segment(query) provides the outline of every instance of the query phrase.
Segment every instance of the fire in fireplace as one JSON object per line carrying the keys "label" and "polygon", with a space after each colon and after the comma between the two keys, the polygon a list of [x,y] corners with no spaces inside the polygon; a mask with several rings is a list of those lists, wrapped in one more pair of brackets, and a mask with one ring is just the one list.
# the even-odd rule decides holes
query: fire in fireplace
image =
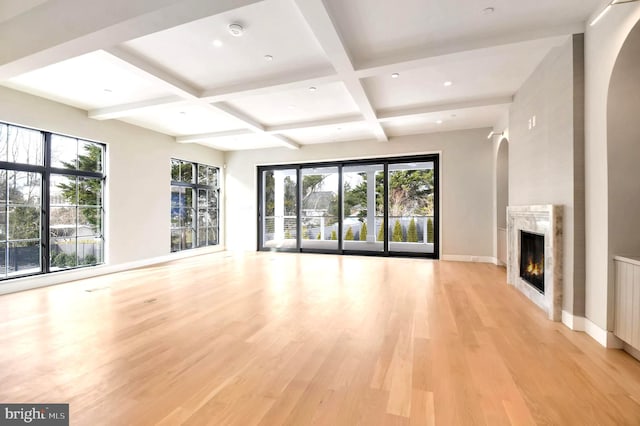
{"label": "fire in fireplace", "polygon": [[521,230],[520,233],[520,277],[544,294],[544,235],[527,232]]}

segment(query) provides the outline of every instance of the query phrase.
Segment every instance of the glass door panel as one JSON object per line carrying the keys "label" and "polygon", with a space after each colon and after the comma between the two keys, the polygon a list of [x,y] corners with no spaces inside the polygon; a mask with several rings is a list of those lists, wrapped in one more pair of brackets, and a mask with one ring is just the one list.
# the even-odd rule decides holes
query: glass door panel
{"label": "glass door panel", "polygon": [[343,166],[343,204],[342,208],[343,214],[343,250],[358,251],[380,252],[384,251],[384,228],[383,224],[384,214],[384,193],[383,189],[384,167],[382,164]]}
{"label": "glass door panel", "polygon": [[328,250],[338,250],[338,192],[339,188],[338,173],[338,167],[322,167],[320,168],[302,168],[301,173],[302,184],[301,201],[301,248],[305,249]]}
{"label": "glass door panel", "polygon": [[424,162],[413,162],[393,163],[388,165],[388,218],[389,252],[417,253],[434,254],[434,249],[436,225],[435,221],[434,184],[434,162],[429,160]]}
{"label": "glass door panel", "polygon": [[273,169],[263,171],[261,176],[262,188],[262,204],[261,208],[262,242],[263,248],[278,249],[297,249],[297,193],[298,189],[297,180],[297,169]]}

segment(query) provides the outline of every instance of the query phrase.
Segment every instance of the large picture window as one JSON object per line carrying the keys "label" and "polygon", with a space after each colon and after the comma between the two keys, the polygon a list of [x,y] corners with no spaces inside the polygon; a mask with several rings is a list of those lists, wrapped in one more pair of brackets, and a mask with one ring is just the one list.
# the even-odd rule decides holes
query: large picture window
{"label": "large picture window", "polygon": [[218,210],[219,188],[219,169],[215,167],[176,159],[171,159],[171,251],[176,251],[218,244]]}
{"label": "large picture window", "polygon": [[103,231],[103,212],[104,162],[105,148],[102,144],[7,124],[0,123],[0,280],[22,276],[103,263],[104,236]]}

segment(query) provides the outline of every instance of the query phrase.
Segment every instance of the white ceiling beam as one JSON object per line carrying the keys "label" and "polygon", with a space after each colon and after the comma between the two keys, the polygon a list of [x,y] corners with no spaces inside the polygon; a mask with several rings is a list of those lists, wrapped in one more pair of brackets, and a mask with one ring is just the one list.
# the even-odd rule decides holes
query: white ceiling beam
{"label": "white ceiling beam", "polygon": [[383,128],[377,119],[375,111],[359,79],[354,73],[354,69],[352,61],[335,25],[332,20],[322,0],[293,0],[299,11],[345,85],[357,106],[379,141],[384,141],[388,140]]}
{"label": "white ceiling beam", "polygon": [[526,51],[542,45],[559,45],[580,27],[570,26],[543,33],[523,33],[508,37],[475,40],[462,43],[451,44],[428,50],[422,50],[411,53],[404,53],[402,57],[388,57],[360,64],[354,73],[361,79],[381,75],[390,75],[396,72],[400,73],[409,70],[443,65],[463,61],[468,61],[476,59],[484,59],[510,53],[515,45],[522,51]]}
{"label": "white ceiling beam", "polygon": [[451,111],[471,108],[511,104],[513,101],[513,96],[503,96],[501,97],[496,97],[464,101],[453,103],[443,104],[425,105],[416,107],[385,110],[378,111],[379,121],[384,122],[391,121],[397,119],[439,112]]}
{"label": "white ceiling beam", "polygon": [[229,105],[224,103],[216,103],[210,105],[218,110],[223,112],[228,115],[242,122],[251,130],[257,133],[266,133],[265,126],[243,113],[233,108]]}
{"label": "white ceiling beam", "polygon": [[307,88],[311,86],[325,84],[340,81],[339,77],[332,68],[330,69],[324,68],[282,76],[267,80],[257,81],[218,88],[206,89],[200,95],[201,99],[211,102],[223,102],[243,97],[276,93],[288,90]]}
{"label": "white ceiling beam", "polygon": [[151,64],[133,53],[126,50],[120,47],[105,48],[105,52],[110,55],[131,71],[144,78],[150,78],[161,84],[168,90],[185,99],[190,99],[194,100],[199,98],[199,89],[192,86],[175,76]]}
{"label": "white ceiling beam", "polygon": [[110,107],[101,108],[88,111],[88,117],[93,119],[100,120],[116,119],[136,113],[148,108],[151,108],[159,106],[183,103],[187,102],[182,97],[175,95],[172,96],[164,97]]}
{"label": "white ceiling beam", "polygon": [[337,117],[329,119],[289,123],[281,125],[271,126],[266,127],[266,131],[269,133],[275,133],[287,131],[315,128],[323,127],[344,125],[363,122],[364,120],[361,115],[351,115],[349,116]]}
{"label": "white ceiling beam", "polygon": [[249,130],[244,130],[234,130],[219,132],[179,136],[175,138],[177,143],[195,143],[223,138],[238,136],[243,136],[249,134],[255,133]]}
{"label": "white ceiling beam", "polygon": [[[196,20],[259,2],[264,0],[108,0],[50,0],[28,11],[0,24],[0,74],[0,80],[4,80],[68,59]],[[40,34],[47,35],[42,37],[34,37],[34,28]]]}

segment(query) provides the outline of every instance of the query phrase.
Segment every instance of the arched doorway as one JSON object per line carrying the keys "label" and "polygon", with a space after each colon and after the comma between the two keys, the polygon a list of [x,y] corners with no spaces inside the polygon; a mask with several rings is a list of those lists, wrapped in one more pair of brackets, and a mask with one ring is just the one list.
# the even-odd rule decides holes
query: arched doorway
{"label": "arched doorway", "polygon": [[640,111],[640,22],[638,22],[629,34],[617,58],[610,81],[607,108],[607,150],[608,172],[608,200],[602,200],[608,203],[608,225],[609,233],[608,240],[610,257],[626,254],[640,254],[640,233],[636,232],[640,224],[640,123],[638,119]]}
{"label": "arched doorway", "polygon": [[509,203],[508,164],[509,147],[507,139],[503,138],[499,143],[499,146],[496,159],[496,219],[497,241],[497,258],[500,263],[506,264],[507,258],[507,220],[506,209]]}

